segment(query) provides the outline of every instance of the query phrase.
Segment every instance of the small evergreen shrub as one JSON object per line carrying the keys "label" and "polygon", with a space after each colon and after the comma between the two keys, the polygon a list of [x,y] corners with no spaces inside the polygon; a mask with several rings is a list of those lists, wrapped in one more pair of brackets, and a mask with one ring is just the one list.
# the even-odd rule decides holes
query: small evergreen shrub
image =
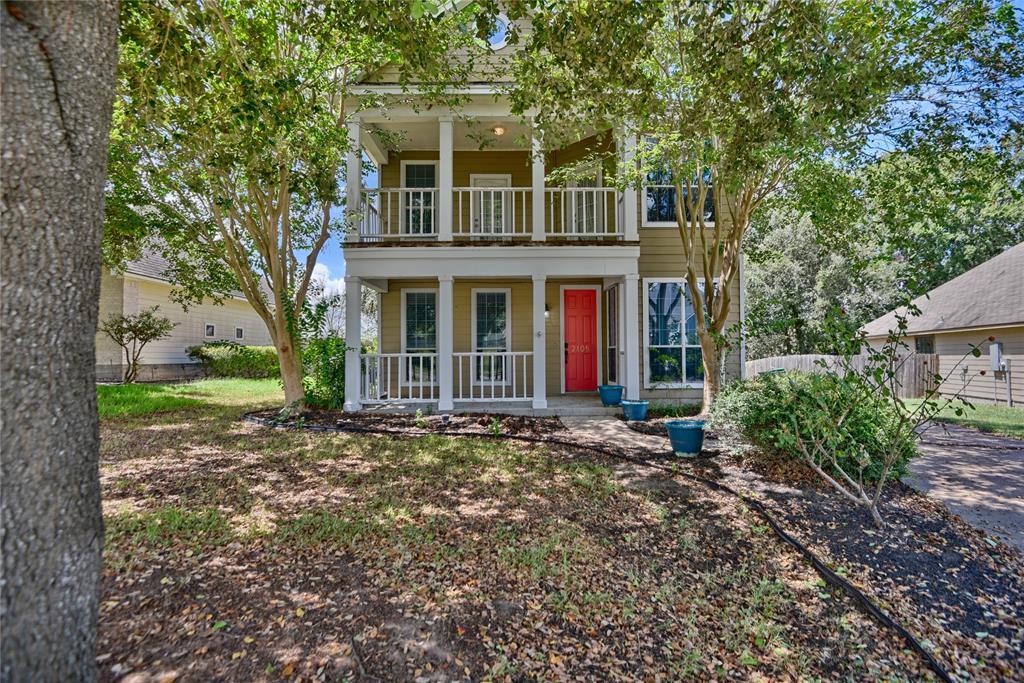
{"label": "small evergreen shrub", "polygon": [[818,441],[835,454],[835,462],[854,479],[862,477],[865,482],[876,482],[885,470],[884,458],[891,444],[898,455],[888,476],[894,481],[906,473],[907,461],[916,454],[916,441],[911,431],[899,428],[897,416],[891,403],[879,398],[869,398],[839,376],[789,372],[767,375],[730,384],[717,398],[712,409],[709,424],[710,428],[736,431],[763,449],[782,456],[805,461],[800,445]]}
{"label": "small evergreen shrub", "polygon": [[342,408],[344,401],[345,364],[346,345],[344,339],[335,336],[310,339],[303,353],[303,361],[305,373],[304,383],[307,405],[329,409]]}
{"label": "small evergreen shrub", "polygon": [[251,346],[241,345],[231,341],[217,341],[189,348],[187,355],[201,363],[205,374],[210,377],[263,378],[271,378],[280,376],[279,363],[276,350],[273,346]]}

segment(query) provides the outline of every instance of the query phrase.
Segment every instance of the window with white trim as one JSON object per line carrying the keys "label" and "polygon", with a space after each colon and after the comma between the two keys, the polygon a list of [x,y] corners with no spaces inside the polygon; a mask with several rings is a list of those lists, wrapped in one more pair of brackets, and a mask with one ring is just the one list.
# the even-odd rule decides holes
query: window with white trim
{"label": "window with white trim", "polygon": [[419,354],[437,354],[437,293],[433,290],[403,290],[403,323],[402,352],[406,354],[416,354],[407,358],[405,374],[408,381],[436,381],[435,367],[436,357],[425,357]]}
{"label": "window with white trim", "polygon": [[[677,227],[676,208],[677,199],[672,170],[666,167],[658,167],[647,172],[643,188],[643,218],[642,223],[644,227]],[[714,224],[714,208],[712,194],[709,187],[704,204],[704,218],[706,223]],[[691,187],[683,187],[684,194],[691,191],[696,193],[696,177]],[[685,220],[690,221],[690,214],[684,199],[683,210]],[[644,138],[646,144],[652,144],[652,138]],[[710,186],[710,177],[706,176],[705,180]]]}
{"label": "window with white trim", "polygon": [[702,385],[704,376],[703,366],[693,306],[686,283],[680,280],[645,280],[647,311],[645,325],[646,385],[656,387],[681,387]]}
{"label": "window with white trim", "polygon": [[235,338],[240,340],[244,338],[244,329],[241,327],[236,327],[235,330]]}
{"label": "window with white trim", "polygon": [[477,357],[474,373],[477,381],[505,381],[508,375],[507,358],[504,354],[510,350],[509,336],[510,302],[510,291],[506,289],[499,290],[473,290],[473,351],[482,354]]}
{"label": "window with white trim", "polygon": [[206,323],[205,326],[205,337],[211,338],[216,336],[216,328],[214,324]]}

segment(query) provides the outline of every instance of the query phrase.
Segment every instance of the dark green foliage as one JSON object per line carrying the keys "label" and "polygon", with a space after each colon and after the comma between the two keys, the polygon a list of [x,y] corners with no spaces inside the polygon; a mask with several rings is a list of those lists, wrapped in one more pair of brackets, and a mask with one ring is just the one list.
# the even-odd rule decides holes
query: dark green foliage
{"label": "dark green foliage", "polygon": [[649,406],[648,411],[648,417],[654,418],[669,417],[675,418],[690,417],[694,416],[700,413],[702,407],[700,403],[687,403],[683,404],[661,403],[657,403]]}
{"label": "dark green foliage", "polygon": [[907,463],[916,453],[915,437],[911,432],[898,428],[896,414],[891,404],[881,399],[871,400],[839,376],[788,372],[768,375],[733,383],[722,393],[712,409],[710,426],[715,429],[734,429],[757,445],[773,454],[806,461],[794,434],[798,433],[805,444],[821,440],[836,457],[836,462],[853,478],[874,483],[884,470],[884,456],[893,445],[898,455],[888,476],[894,481],[905,473]]}
{"label": "dark green foliage", "polygon": [[279,363],[277,353],[273,346],[248,346],[229,341],[219,341],[189,348],[188,355],[202,364],[205,374],[210,377],[268,378],[279,376]]}
{"label": "dark green foliage", "polygon": [[344,399],[345,361],[346,346],[344,339],[335,335],[312,339],[307,343],[303,356],[303,362],[306,374],[304,381],[306,400],[309,405],[324,408],[333,409],[342,407]]}

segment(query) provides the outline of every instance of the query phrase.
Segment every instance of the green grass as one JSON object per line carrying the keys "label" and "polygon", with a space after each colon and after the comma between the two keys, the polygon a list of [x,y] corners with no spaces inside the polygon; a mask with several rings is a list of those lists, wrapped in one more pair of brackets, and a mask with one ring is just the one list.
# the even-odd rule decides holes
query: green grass
{"label": "green grass", "polygon": [[99,417],[104,418],[133,417],[205,407],[234,407],[278,403],[284,399],[278,379],[209,379],[179,384],[98,385],[97,389]]}
{"label": "green grass", "polygon": [[[974,403],[974,410],[960,405],[963,415],[956,415],[956,406],[948,406],[941,411],[936,420],[973,428],[986,432],[1024,439],[1024,408]],[[906,403],[916,406],[920,401],[910,402]]]}

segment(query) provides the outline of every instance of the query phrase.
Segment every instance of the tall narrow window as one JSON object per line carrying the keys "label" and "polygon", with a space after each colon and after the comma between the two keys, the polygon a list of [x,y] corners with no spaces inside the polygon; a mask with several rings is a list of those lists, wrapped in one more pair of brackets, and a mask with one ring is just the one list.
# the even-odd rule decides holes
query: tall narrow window
{"label": "tall narrow window", "polygon": [[435,161],[426,163],[409,163],[404,166],[405,180],[404,185],[406,189],[403,193],[403,218],[406,233],[411,235],[430,234],[435,233],[435,216],[434,195],[437,185],[437,167]]}
{"label": "tall narrow window", "polygon": [[647,292],[647,377],[649,386],[678,386],[702,384],[704,373],[693,307],[686,284],[676,281],[647,281]]}
{"label": "tall narrow window", "polygon": [[506,352],[510,351],[509,336],[509,320],[510,298],[508,290],[475,290],[473,294],[474,298],[473,323],[473,350],[478,353],[475,372],[477,381],[505,381],[508,375]]}
{"label": "tall narrow window", "polygon": [[607,333],[607,358],[606,367],[607,383],[614,384],[618,382],[617,373],[618,349],[618,285],[614,285],[606,291]]}
{"label": "tall narrow window", "polygon": [[411,381],[435,381],[435,359],[434,355],[426,356],[422,354],[437,354],[437,316],[436,291],[404,291],[404,311],[403,352],[409,354],[406,364],[406,376]]}

